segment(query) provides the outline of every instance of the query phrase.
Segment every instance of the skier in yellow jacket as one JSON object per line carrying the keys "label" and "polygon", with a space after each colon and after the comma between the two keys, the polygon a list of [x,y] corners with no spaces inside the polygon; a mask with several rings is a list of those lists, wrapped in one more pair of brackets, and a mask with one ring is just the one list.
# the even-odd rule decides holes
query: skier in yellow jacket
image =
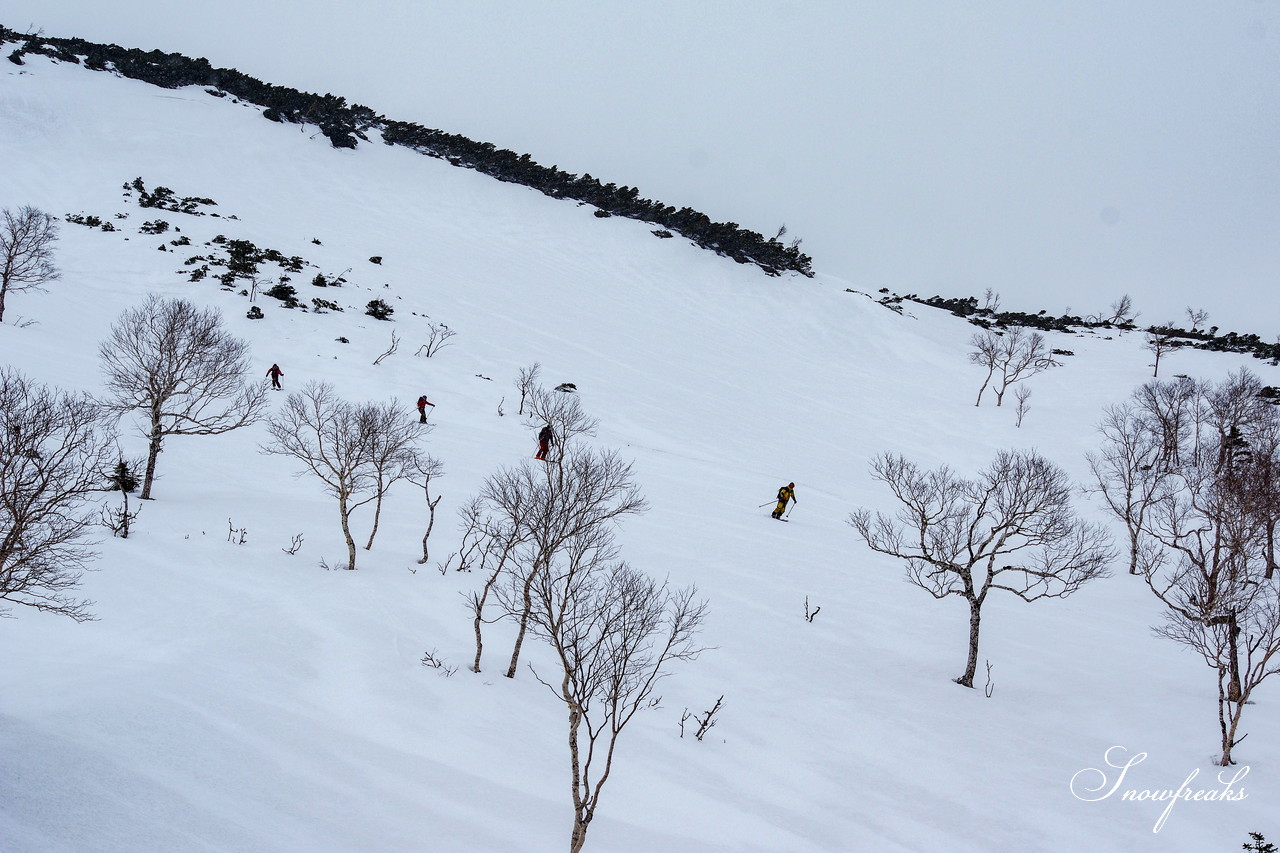
{"label": "skier in yellow jacket", "polygon": [[772,518],[777,519],[781,518],[787,507],[788,501],[798,502],[794,492],[794,481],[780,488],[777,495],[777,504],[772,514]]}

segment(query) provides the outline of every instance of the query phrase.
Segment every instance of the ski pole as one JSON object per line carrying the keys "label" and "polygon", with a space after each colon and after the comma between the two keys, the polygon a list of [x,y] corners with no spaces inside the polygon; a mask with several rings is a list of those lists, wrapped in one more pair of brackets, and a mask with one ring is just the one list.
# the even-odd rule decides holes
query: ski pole
{"label": "ski pole", "polygon": [[760,507],[758,508],[762,508],[767,506],[771,504],[771,503],[775,503],[775,501],[769,501],[765,503],[758,506]]}

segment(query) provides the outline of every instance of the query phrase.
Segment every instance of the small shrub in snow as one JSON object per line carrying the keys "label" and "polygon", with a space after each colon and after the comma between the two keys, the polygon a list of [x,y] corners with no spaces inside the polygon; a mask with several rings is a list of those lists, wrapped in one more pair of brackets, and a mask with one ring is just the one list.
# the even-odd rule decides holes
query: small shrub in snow
{"label": "small shrub in snow", "polygon": [[264,291],[264,295],[270,297],[280,300],[286,308],[297,308],[299,305],[296,288],[291,285],[281,282]]}
{"label": "small shrub in snow", "polygon": [[75,224],[79,224],[87,227],[98,228],[103,224],[103,220],[95,215],[79,214],[67,214],[62,218],[66,221]]}
{"label": "small shrub in snow", "polygon": [[247,543],[247,527],[243,528],[233,528],[232,520],[228,517],[228,534],[227,541],[235,544],[242,545]]}
{"label": "small shrub in snow", "polygon": [[442,675],[446,677],[450,677],[457,672],[457,666],[450,666],[440,657],[438,652],[434,649],[426,652],[421,660],[423,665],[436,670]]}
{"label": "small shrub in snow", "polygon": [[443,348],[451,344],[449,339],[457,334],[446,325],[433,322],[429,324],[429,334],[427,342],[425,342],[414,355],[430,357],[437,353]]}
{"label": "small shrub in snow", "polygon": [[808,596],[805,596],[804,607],[805,618],[807,622],[812,623],[822,608],[818,606],[811,610]]}
{"label": "small shrub in snow", "polygon": [[366,314],[380,320],[389,321],[395,310],[382,299],[375,299],[366,304]]}
{"label": "small shrub in snow", "polygon": [[105,506],[101,508],[101,524],[111,531],[113,536],[124,539],[128,539],[141,509],[130,510],[127,492],[122,494],[122,502],[120,506],[114,508]]}
{"label": "small shrub in snow", "polygon": [[683,739],[685,732],[685,723],[691,719],[698,725],[693,734],[698,741],[702,741],[711,728],[718,722],[716,718],[722,706],[724,695],[717,699],[713,707],[706,711],[700,716],[689,712],[687,707],[682,714],[680,728],[680,735]]}
{"label": "small shrub in snow", "polygon": [[108,474],[107,479],[110,491],[132,492],[136,490],[139,483],[131,465],[121,458]]}

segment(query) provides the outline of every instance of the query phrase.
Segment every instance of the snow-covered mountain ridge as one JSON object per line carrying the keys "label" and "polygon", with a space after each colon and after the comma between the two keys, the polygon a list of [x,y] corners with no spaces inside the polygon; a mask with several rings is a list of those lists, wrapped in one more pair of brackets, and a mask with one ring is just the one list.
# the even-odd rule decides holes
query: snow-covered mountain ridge
{"label": "snow-covered mountain ridge", "polygon": [[534,188],[554,198],[567,198],[594,205],[598,218],[619,215],[661,225],[653,234],[670,238],[668,228],[692,240],[695,244],[743,263],[755,264],[773,276],[789,270],[811,276],[811,259],[799,251],[799,240],[782,244],[783,229],[772,239],[730,223],[718,223],[696,210],[675,207],[640,197],[636,188],[605,185],[589,174],[575,175],[536,163],[528,156],[409,122],[389,120],[366,107],[347,104],[345,98],[329,94],[319,96],[261,82],[233,69],[213,68],[208,61],[175,54],[102,45],[75,38],[48,38],[41,35],[23,35],[0,26],[0,46],[7,42],[20,44],[7,58],[16,65],[24,65],[24,56],[44,56],[98,71],[105,71],[170,89],[204,86],[208,95],[265,108],[262,114],[268,120],[314,126],[337,148],[354,148],[375,134],[386,144],[401,146],[496,178]]}
{"label": "snow-covered mountain ridge", "polygon": [[[427,448],[447,466],[433,552],[443,557],[457,544],[451,516],[489,473],[533,453],[529,426],[512,414],[516,370],[539,360],[549,383],[572,382],[601,426],[598,442],[631,456],[652,509],[620,531],[628,561],[677,585],[696,583],[713,607],[704,640],[714,648],[666,682],[662,704],[625,733],[588,850],[1235,850],[1249,829],[1273,833],[1279,717],[1269,688],[1247,718],[1245,801],[1179,803],[1156,834],[1162,803],[1078,800],[1068,783],[1115,744],[1149,756],[1126,780],[1136,788],[1176,788],[1194,769],[1213,788],[1212,674],[1180,649],[1149,634],[1159,612],[1143,587],[1121,573],[1061,602],[1024,606],[993,599],[982,646],[993,667],[993,697],[951,684],[964,657],[965,613],[902,582],[900,565],[866,551],[843,520],[857,506],[888,507],[889,497],[868,478],[867,460],[885,450],[972,472],[1002,447],[1037,448],[1083,481],[1101,407],[1123,399],[1151,373],[1138,335],[1060,338],[1076,355],[1035,380],[1031,411],[1019,430],[1009,410],[971,405],[981,378],[963,357],[971,326],[934,310],[893,314],[831,278],[777,279],[674,240],[655,240],[644,223],[609,218],[388,145],[344,150],[194,89],[168,91],[32,57],[0,74],[0,204],[103,216],[118,232],[64,224],[57,252],[63,280],[12,302],[0,333],[0,361],[61,387],[98,391],[97,345],[118,313],[155,292],[221,308],[232,331],[250,341],[261,371],[278,361],[287,392],[321,379],[352,399],[411,399],[426,392],[437,405]],[[416,564],[426,507],[410,488],[393,492],[379,541],[356,572],[325,572],[317,563],[341,552],[333,503],[283,459],[261,455],[262,425],[218,437],[175,439],[165,447],[156,493],[129,541],[106,540],[84,590],[100,620],[86,625],[26,612],[0,623],[0,836],[7,850],[549,850],[562,848],[570,825],[563,710],[527,672],[504,680],[494,657],[483,672],[442,677],[419,662],[427,649],[458,665],[470,658],[470,627],[460,597],[477,579]],[[164,218],[203,255],[219,234],[311,263],[292,279],[301,296],[337,301],[343,312],[305,313],[257,296],[265,318],[249,320],[245,296],[190,277],[177,232],[139,233]],[[140,209],[121,187],[134,179],[216,201],[219,218]],[[1274,368],[1240,355],[1176,352],[1168,369],[1215,379],[1245,365],[1275,385]],[[703,711],[724,694],[720,723],[703,743],[678,736],[681,710]],[[758,505],[791,479],[801,500],[787,525],[775,524]],[[413,357],[431,321],[458,331],[455,344],[430,359]],[[397,309],[391,324],[361,313],[377,297]],[[375,368],[394,329],[405,343]],[[308,283],[348,271],[340,289]],[[248,528],[246,544],[228,542],[227,527]],[[810,624],[802,615],[805,598],[823,610]],[[281,553],[298,532],[305,540],[297,555]]]}

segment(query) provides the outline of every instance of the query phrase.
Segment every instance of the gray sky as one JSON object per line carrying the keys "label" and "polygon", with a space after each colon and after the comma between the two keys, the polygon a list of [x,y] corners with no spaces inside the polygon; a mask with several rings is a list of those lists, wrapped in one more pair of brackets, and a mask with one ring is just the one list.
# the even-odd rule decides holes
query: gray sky
{"label": "gray sky", "polygon": [[1280,331],[1280,8],[1278,0],[1049,0],[821,2],[438,2],[434,0],[223,0],[213,5],[166,0],[5,0],[0,24],[192,54],[283,86],[339,94],[385,114],[529,153],[540,162],[638,188],[643,195],[771,234],[784,222],[815,260],[815,269],[848,279],[852,287],[956,296],[999,291],[1007,308],[1094,313],[1128,291],[1147,322],[1181,320],[1185,305],[1207,308],[1215,325],[1274,338]]}

